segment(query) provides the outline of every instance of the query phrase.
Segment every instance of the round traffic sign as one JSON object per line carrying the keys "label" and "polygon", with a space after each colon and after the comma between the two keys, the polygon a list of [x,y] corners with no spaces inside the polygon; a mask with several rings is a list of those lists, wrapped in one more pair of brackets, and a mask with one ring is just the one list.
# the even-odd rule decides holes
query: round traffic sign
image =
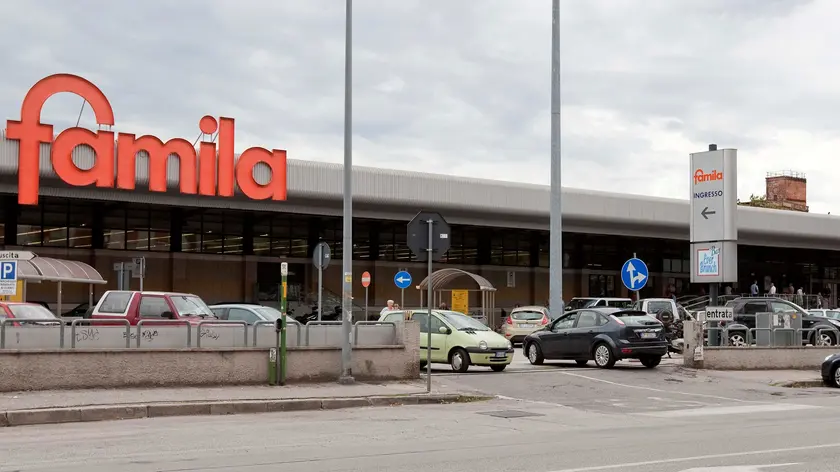
{"label": "round traffic sign", "polygon": [[621,278],[622,282],[627,289],[631,291],[639,291],[647,284],[649,276],[648,267],[643,261],[637,258],[631,258],[625,262],[621,269]]}
{"label": "round traffic sign", "polygon": [[366,288],[370,285],[371,281],[371,277],[370,272],[366,271],[361,275],[361,280],[362,286]]}

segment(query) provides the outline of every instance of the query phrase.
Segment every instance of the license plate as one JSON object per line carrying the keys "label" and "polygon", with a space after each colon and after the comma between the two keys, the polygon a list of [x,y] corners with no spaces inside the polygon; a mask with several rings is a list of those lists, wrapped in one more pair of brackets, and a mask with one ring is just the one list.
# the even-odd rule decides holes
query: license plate
{"label": "license plate", "polygon": [[532,324],[520,324],[519,327],[522,328],[532,328],[535,326]]}
{"label": "license plate", "polygon": [[506,357],[507,352],[495,352],[495,357],[499,358],[503,358]]}
{"label": "license plate", "polygon": [[643,332],[645,333],[641,333],[641,338],[646,339],[653,339],[657,337],[657,333],[649,332]]}

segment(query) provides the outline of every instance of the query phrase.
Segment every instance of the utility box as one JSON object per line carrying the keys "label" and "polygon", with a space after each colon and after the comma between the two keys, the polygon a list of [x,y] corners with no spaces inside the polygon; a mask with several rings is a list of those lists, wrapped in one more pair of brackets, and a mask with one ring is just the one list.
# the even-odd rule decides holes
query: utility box
{"label": "utility box", "polygon": [[768,347],[772,346],[773,340],[773,313],[765,312],[767,313],[756,313],[755,343],[757,347]]}
{"label": "utility box", "polygon": [[788,347],[801,345],[801,339],[797,339],[797,337],[801,338],[801,334],[802,322],[801,317],[796,311],[782,312],[772,313],[771,318],[773,329],[773,346],[778,347]]}
{"label": "utility box", "polygon": [[268,369],[269,377],[268,381],[269,385],[276,385],[278,380],[278,352],[277,348],[272,347],[269,351],[269,360]]}

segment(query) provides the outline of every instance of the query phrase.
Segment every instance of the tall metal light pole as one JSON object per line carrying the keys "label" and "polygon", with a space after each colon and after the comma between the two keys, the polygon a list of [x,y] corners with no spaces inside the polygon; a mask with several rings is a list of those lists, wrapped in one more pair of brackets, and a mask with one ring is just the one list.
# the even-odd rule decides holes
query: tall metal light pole
{"label": "tall metal light pole", "polygon": [[342,365],[339,383],[346,384],[353,383],[351,349],[351,330],[353,274],[352,265],[353,246],[352,229],[352,66],[352,0],[346,0],[345,39],[345,100],[344,133],[344,171],[343,206],[343,230],[342,259],[343,270],[342,309]]}
{"label": "tall metal light pole", "polygon": [[553,0],[552,24],[551,81],[551,170],[550,237],[549,246],[550,260],[549,303],[554,319],[563,312],[563,266],[562,233],[561,157],[561,117],[560,74],[560,0]]}

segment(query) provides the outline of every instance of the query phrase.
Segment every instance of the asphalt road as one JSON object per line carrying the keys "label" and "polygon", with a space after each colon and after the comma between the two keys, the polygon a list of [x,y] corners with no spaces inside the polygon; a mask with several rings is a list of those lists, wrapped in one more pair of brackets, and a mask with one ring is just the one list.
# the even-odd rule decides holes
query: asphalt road
{"label": "asphalt road", "polygon": [[292,472],[416,472],[434,470],[469,472],[598,472],[827,472],[840,470],[840,393],[829,389],[784,389],[730,378],[699,374],[668,365],[651,371],[634,365],[607,371],[561,364],[538,369],[512,368],[504,373],[476,372],[459,375],[436,375],[434,380],[460,388],[485,390],[502,396],[498,399],[481,403],[212,417],[188,417],[0,429],[0,471],[159,472],[191,471]]}

